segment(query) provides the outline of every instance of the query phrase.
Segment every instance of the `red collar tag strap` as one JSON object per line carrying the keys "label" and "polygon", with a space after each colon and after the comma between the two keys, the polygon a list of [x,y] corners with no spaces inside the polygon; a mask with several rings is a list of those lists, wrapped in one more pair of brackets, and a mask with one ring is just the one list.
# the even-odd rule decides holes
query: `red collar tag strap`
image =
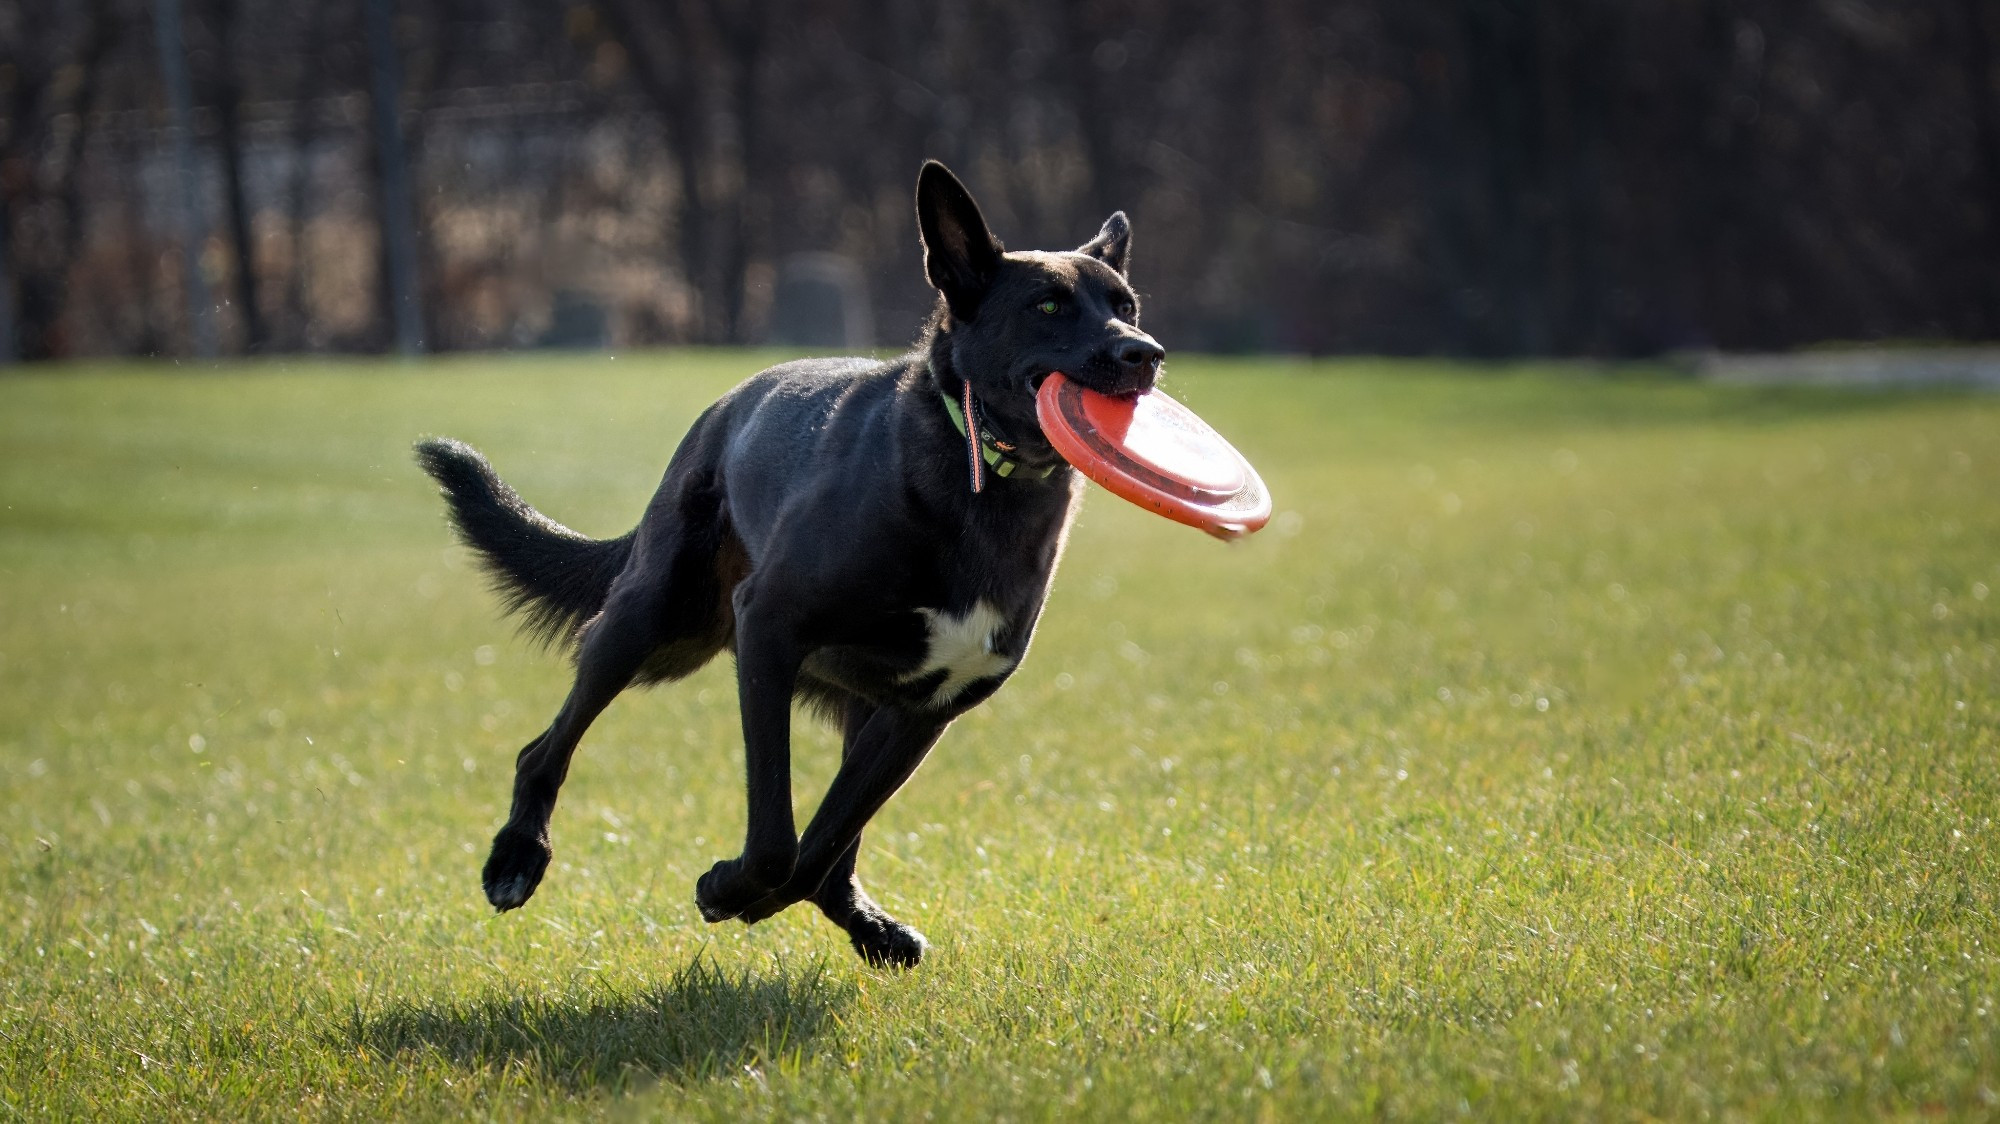
{"label": "red collar tag strap", "polygon": [[970,469],[971,490],[975,495],[983,491],[983,473],[984,469],[976,404],[969,379],[961,379],[962,403],[964,413]]}

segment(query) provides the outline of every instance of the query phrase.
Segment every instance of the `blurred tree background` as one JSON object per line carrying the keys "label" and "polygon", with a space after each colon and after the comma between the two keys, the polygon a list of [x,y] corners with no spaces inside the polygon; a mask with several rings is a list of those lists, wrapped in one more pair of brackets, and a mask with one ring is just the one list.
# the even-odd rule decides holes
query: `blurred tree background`
{"label": "blurred tree background", "polygon": [[1993,0],[1465,0],[1461,3],[1132,0],[687,0],[0,0],[0,354],[21,358],[198,353],[204,318],[221,353],[781,342],[894,346],[907,340],[930,302],[920,271],[910,197],[919,160],[935,155],[959,170],[1014,247],[1075,246],[1114,208],[1132,214],[1149,320],[1176,349],[1479,355],[1641,355],[1682,348],[1766,349],[1823,340],[2000,338],[2000,4]]}

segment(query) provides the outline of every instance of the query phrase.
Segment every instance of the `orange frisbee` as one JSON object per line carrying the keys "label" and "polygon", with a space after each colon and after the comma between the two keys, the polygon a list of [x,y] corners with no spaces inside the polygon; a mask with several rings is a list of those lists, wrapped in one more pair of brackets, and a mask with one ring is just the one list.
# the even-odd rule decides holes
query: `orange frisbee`
{"label": "orange frisbee", "polygon": [[1037,415],[1046,437],[1067,462],[1115,495],[1168,518],[1224,539],[1240,538],[1264,527],[1272,513],[1271,499],[1259,475],[1238,451],[1188,408],[1156,390],[1129,396],[1113,396],[1086,389],[1057,371],[1046,377],[1037,394]]}

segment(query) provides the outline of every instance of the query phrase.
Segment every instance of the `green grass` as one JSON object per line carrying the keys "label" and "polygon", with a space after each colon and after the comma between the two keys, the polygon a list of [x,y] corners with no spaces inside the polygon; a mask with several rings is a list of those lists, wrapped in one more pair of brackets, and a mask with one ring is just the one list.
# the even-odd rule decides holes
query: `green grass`
{"label": "green grass", "polygon": [[[1260,464],[1282,512],[1268,532],[1234,548],[1091,494],[1030,658],[995,701],[961,722],[870,831],[861,869],[877,896],[932,937],[932,958],[903,976],[865,970],[838,931],[804,907],[754,928],[700,923],[691,884],[741,837],[740,752],[727,662],[673,688],[624,697],[587,738],[554,821],[557,864],[529,908],[496,918],[476,886],[517,747],[542,726],[568,685],[563,663],[515,641],[441,523],[441,507],[406,452],[416,436],[444,432],[480,445],[532,503],[593,534],[628,528],[695,412],[769,356],[714,354],[226,368],[91,368],[0,378],[0,1116],[87,1118],[594,1116],[1018,1119],[1390,1117],[1992,1117],[2000,1094],[2000,400],[1732,390],[1673,381],[1427,365],[1177,362],[1171,385]],[[807,809],[831,774],[835,741],[801,719],[798,792]]]}

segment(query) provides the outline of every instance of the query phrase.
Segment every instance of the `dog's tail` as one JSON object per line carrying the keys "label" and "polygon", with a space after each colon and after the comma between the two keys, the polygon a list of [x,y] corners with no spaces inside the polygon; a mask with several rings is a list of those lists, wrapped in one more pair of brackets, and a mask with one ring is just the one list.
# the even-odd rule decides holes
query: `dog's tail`
{"label": "dog's tail", "polygon": [[478,554],[508,612],[521,614],[523,632],[546,643],[572,643],[579,627],[602,608],[613,580],[624,568],[633,546],[633,533],[609,540],[592,540],[539,514],[500,479],[482,455],[462,442],[442,437],[421,442],[414,449],[421,467],[441,485],[458,538]]}

